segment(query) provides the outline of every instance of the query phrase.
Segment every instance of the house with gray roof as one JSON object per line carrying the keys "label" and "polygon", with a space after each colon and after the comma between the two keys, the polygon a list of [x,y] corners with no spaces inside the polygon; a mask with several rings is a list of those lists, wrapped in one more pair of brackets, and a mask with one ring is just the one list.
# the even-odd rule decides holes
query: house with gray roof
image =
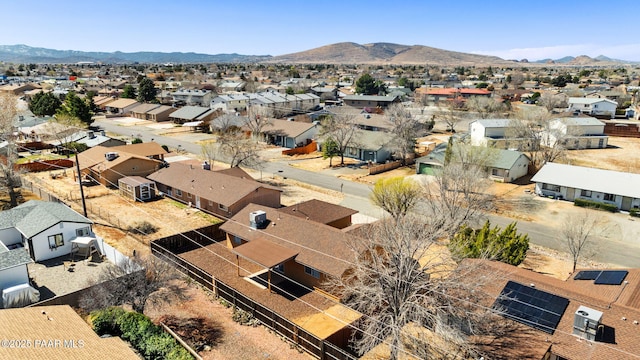
{"label": "house with gray roof", "polygon": [[319,129],[319,125],[315,123],[311,123],[273,119],[262,129],[262,134],[267,142],[273,144],[283,147],[292,148],[306,145],[317,136]]}
{"label": "house with gray roof", "polygon": [[[194,106],[185,106],[170,114],[170,119],[175,122],[181,124],[188,122],[208,120],[210,119],[214,112],[213,110],[208,107]],[[200,118],[205,114],[205,119]]]}
{"label": "house with gray roof", "polygon": [[616,205],[620,210],[640,209],[640,174],[622,172],[562,164],[554,163],[546,163],[532,179],[535,184],[535,193],[541,196],[548,196],[573,201],[577,199],[582,199]]}
{"label": "house with gray roof", "polygon": [[401,100],[399,96],[395,95],[380,96],[374,95],[348,95],[343,98],[344,104],[348,106],[356,107],[361,109],[364,108],[385,108],[394,103],[399,103]]}
{"label": "house with gray roof", "polygon": [[210,90],[201,90],[181,89],[171,93],[173,98],[173,102],[177,104],[180,103],[193,106],[208,106],[215,94]]}
{"label": "house with gray roof", "polygon": [[392,152],[390,145],[393,139],[394,135],[386,132],[365,130],[357,129],[354,137],[355,141],[346,148],[344,156],[346,157],[358,159],[362,161],[377,163],[383,163],[390,159]]}
{"label": "house with gray roof", "polygon": [[33,262],[28,253],[22,246],[15,245],[11,245],[8,247],[2,242],[0,242],[0,292],[2,292],[6,289],[23,284],[29,284],[29,275],[27,265],[28,264]]}
{"label": "house with gray roof", "polygon": [[514,127],[514,122],[510,119],[480,119],[472,121],[469,125],[470,144],[474,146],[479,146],[492,147],[502,149],[518,149],[527,151],[537,149],[540,145],[539,140],[534,137],[515,137],[510,134],[510,129]]}
{"label": "house with gray roof", "polygon": [[558,145],[560,145],[566,149],[583,149],[606,148],[608,144],[608,136],[604,134],[605,123],[593,117],[565,117],[563,118],[557,118],[550,121],[547,136],[542,136],[543,145],[552,147]]}
{"label": "house with gray roof", "polygon": [[[490,180],[507,183],[512,182],[526,175],[528,171],[530,160],[524,153],[517,151],[498,149],[492,149],[487,154],[486,164],[487,175]],[[430,153],[422,157],[415,159],[416,173],[419,174],[434,175],[437,169],[442,168],[445,161],[446,151],[448,143],[440,143]]]}
{"label": "house with gray roof", "polygon": [[568,101],[569,106],[567,111],[578,111],[581,113],[594,116],[607,116],[613,118],[615,117],[615,111],[618,105],[618,102],[604,98],[572,97],[570,97]]}
{"label": "house with gray roof", "polygon": [[41,261],[70,254],[72,249],[71,241],[78,237],[89,236],[92,232],[91,226],[93,222],[62,203],[31,200],[12,209],[0,212],[0,240],[7,249],[18,248],[24,248],[33,261]]}

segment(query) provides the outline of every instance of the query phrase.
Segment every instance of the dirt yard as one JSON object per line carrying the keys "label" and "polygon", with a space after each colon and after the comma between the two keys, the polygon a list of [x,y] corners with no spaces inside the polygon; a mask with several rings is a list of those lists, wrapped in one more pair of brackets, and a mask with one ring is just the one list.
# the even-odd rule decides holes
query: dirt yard
{"label": "dirt yard", "polygon": [[566,163],[573,165],[592,167],[625,172],[640,173],[640,138],[609,137],[608,144],[608,148],[604,149],[576,150],[568,151],[567,156]]}

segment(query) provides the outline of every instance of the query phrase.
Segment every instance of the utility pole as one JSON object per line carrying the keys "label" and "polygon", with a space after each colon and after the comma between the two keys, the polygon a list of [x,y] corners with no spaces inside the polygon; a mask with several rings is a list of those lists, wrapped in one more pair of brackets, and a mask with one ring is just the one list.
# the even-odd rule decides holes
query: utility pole
{"label": "utility pole", "polygon": [[78,151],[74,150],[75,155],[76,169],[76,170],[78,174],[78,181],[80,189],[81,201],[82,201],[83,213],[85,218],[88,218],[87,213],[85,200],[82,183],[82,178],[79,165],[78,156]]}

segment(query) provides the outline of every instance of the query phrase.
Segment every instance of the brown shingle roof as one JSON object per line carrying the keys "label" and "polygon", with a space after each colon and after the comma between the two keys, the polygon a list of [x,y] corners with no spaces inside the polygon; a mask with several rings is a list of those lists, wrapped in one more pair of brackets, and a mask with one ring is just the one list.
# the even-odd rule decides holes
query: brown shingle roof
{"label": "brown shingle roof", "polygon": [[121,151],[136,155],[148,157],[153,156],[158,156],[163,155],[168,153],[159,143],[153,142],[147,142],[135,144],[126,145],[111,147],[111,151]]}
{"label": "brown shingle roof", "polygon": [[56,360],[113,359],[127,359],[136,360],[140,359],[127,343],[118,338],[100,338],[69,305],[60,305],[11,309],[0,310],[0,338],[5,339],[25,340],[16,344],[21,346],[14,348],[0,347],[0,358],[5,359],[23,360],[40,359]]}
{"label": "brown shingle roof", "polygon": [[242,199],[248,194],[260,188],[265,188],[280,191],[280,189],[260,183],[250,178],[241,178],[216,171],[204,170],[198,167],[177,163],[173,163],[168,167],[160,170],[148,176],[149,179],[173,188],[178,189],[225,206],[231,206]]}
{"label": "brown shingle roof", "polygon": [[[634,298],[640,290],[640,269],[628,269],[627,284],[615,285],[595,285],[592,280],[573,280],[573,276],[568,280],[564,281],[499,262],[466,258],[460,266],[476,266],[474,272],[477,276],[469,281],[479,280],[484,284],[483,289],[494,301],[509,279],[523,284],[534,284],[535,288],[569,299],[569,304],[562,317],[555,332],[550,336],[539,331],[534,331],[543,337],[544,341],[539,343],[539,348],[544,348],[551,344],[551,352],[567,359],[591,359],[595,360],[628,359],[637,359],[640,352],[640,325],[634,325],[634,320],[640,321],[640,308],[634,306]],[[602,324],[614,330],[616,342],[612,343],[584,340],[573,334],[574,314],[581,305],[603,312]],[[540,342],[539,335],[525,341]],[[481,281],[481,279],[490,279],[490,281]]]}
{"label": "brown shingle roof", "polygon": [[[137,158],[160,163],[160,161],[147,158],[146,156],[133,154],[122,150],[114,150],[117,148],[124,149],[132,145],[125,145],[127,146],[108,147],[96,146],[83,152],[78,155],[79,166],[81,170],[98,166],[98,171],[102,171],[120,164],[132,158]],[[109,152],[118,152],[118,157],[111,161],[106,160],[105,154]]]}
{"label": "brown shingle roof", "polygon": [[332,204],[321,200],[313,199],[308,201],[303,202],[290,206],[278,209],[278,211],[324,224],[328,224],[352,215],[358,213],[358,211],[338,205]]}
{"label": "brown shingle roof", "polygon": [[312,128],[317,126],[316,124],[276,119],[272,119],[268,125],[264,126],[262,132],[264,133],[285,136],[292,137],[296,137],[302,134]]}
{"label": "brown shingle roof", "polygon": [[[224,231],[249,241],[261,238],[298,252],[296,262],[311,267],[329,275],[337,277],[341,276],[354,260],[357,252],[351,247],[350,240],[352,236],[330,226],[307,220],[281,212],[276,209],[254,204],[250,204],[244,208],[220,227]],[[258,210],[265,211],[269,222],[265,229],[253,230],[249,225],[249,213]]]}
{"label": "brown shingle roof", "polygon": [[297,251],[284,247],[270,241],[259,238],[235,247],[231,251],[237,254],[261,265],[267,268],[271,268],[288,260],[295,257],[298,253]]}

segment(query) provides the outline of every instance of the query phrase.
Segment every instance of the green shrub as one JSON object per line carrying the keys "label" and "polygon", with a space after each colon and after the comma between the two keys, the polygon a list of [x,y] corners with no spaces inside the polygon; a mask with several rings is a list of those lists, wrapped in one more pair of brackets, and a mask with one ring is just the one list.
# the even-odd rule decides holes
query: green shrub
{"label": "green shrub", "polygon": [[90,318],[93,329],[98,335],[103,335],[107,334],[115,336],[120,336],[121,334],[119,326],[117,324],[117,319],[122,316],[126,311],[119,307],[110,307],[102,310],[95,311],[90,314]]}
{"label": "green shrub", "polygon": [[640,217],[640,209],[634,208],[629,211],[630,216],[636,217]]}
{"label": "green shrub", "polygon": [[576,206],[590,208],[603,210],[611,212],[617,212],[618,210],[617,206],[613,204],[603,203],[591,200],[581,199],[575,199],[574,204]]}
{"label": "green shrub", "polygon": [[108,334],[118,336],[127,341],[146,359],[161,359],[192,360],[193,356],[170,335],[164,331],[161,327],[156,325],[145,315],[135,312],[128,312],[118,307],[111,307],[103,310],[97,311],[90,313],[91,321],[94,331],[99,335]]}

